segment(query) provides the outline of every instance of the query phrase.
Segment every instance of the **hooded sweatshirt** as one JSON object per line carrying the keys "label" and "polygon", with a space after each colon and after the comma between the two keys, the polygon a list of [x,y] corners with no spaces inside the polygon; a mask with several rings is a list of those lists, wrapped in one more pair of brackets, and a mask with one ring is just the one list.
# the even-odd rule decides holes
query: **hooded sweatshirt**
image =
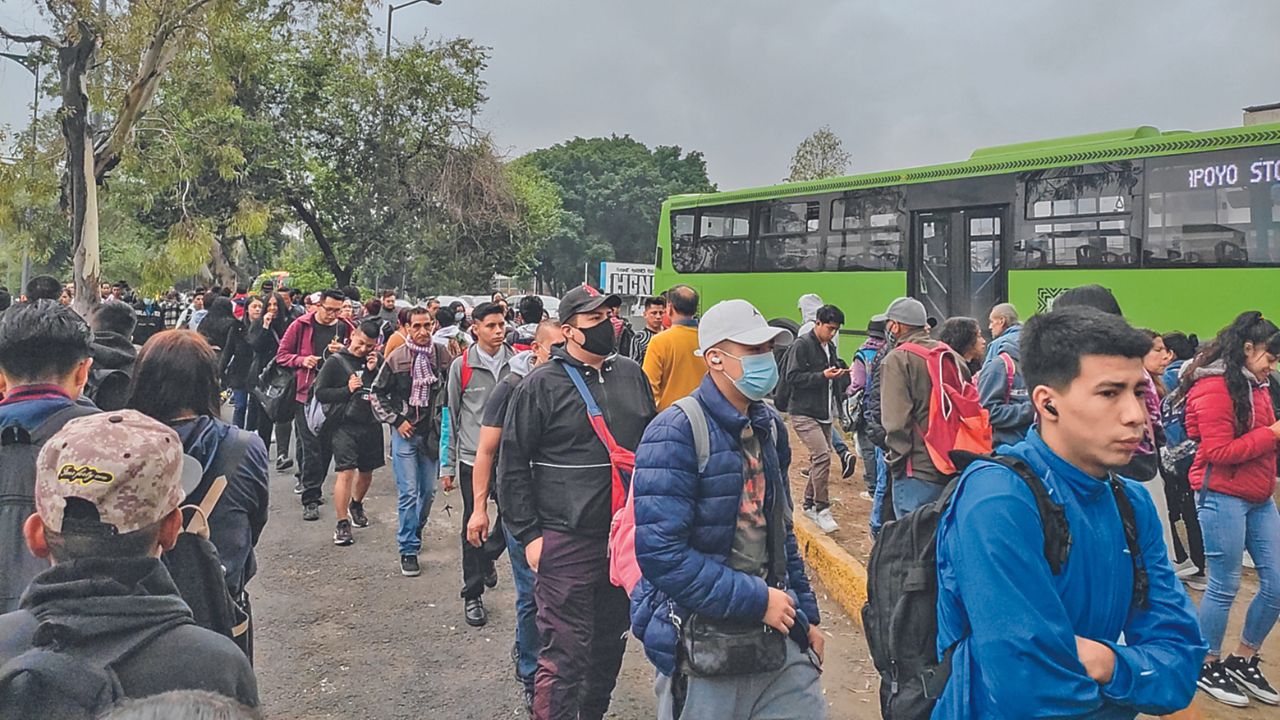
{"label": "hooded sweatshirt", "polygon": [[[201,486],[195,490],[185,504],[199,504],[207,490],[206,482],[223,475],[227,478],[227,487],[209,519],[210,540],[216,547],[225,570],[228,586],[233,595],[240,592],[256,572],[255,546],[267,521],[269,493],[267,452],[258,434],[238,429],[218,419],[203,416],[171,425],[182,440],[185,453],[200,461],[205,473]],[[237,459],[236,467],[227,467]]]}
{"label": "hooded sweatshirt", "polygon": [[[816,326],[816,311],[825,304],[820,296],[816,294],[810,293],[800,296],[798,306],[801,312],[802,323],[797,333],[796,338],[804,336]],[[838,350],[839,344],[839,336],[837,332],[830,343]]]}
{"label": "hooded sweatshirt", "polygon": [[[938,653],[955,645],[950,678],[931,717],[935,720],[1049,717],[1062,718],[1134,718],[1139,712],[1160,716],[1184,708],[1191,700],[1207,645],[1201,638],[1195,609],[1170,564],[1159,518],[1148,492],[1138,481],[1122,480],[1125,492],[1134,508],[1142,559],[1149,579],[1148,605],[1143,609],[1132,605],[1133,569],[1114,495],[1108,483],[1083,472],[1053,452],[1033,429],[1026,439],[1004,452],[1025,461],[1065,512],[1072,539],[1068,560],[1058,575],[1053,575],[1043,554],[1043,530],[1032,492],[1012,470],[990,463],[977,463],[964,473],[950,503],[939,520],[937,536],[938,618]],[[1104,685],[1089,678],[1077,657],[1076,636],[1102,642],[1115,652],[1114,676]]]}
{"label": "hooded sweatshirt", "polygon": [[90,348],[90,355],[94,361],[93,368],[117,369],[131,371],[137,356],[137,349],[132,343],[130,339],[117,333],[108,331],[95,331],[93,343]]}
{"label": "hooded sweatshirt", "polygon": [[1191,486],[1196,490],[1208,489],[1256,503],[1268,500],[1275,490],[1277,439],[1269,426],[1275,422],[1275,414],[1267,384],[1249,376],[1252,406],[1251,427],[1243,433],[1236,432],[1234,407],[1227,388],[1224,363],[1220,359],[1194,371],[1191,388],[1186,397],[1185,425],[1188,436],[1200,442],[1189,474]]}
{"label": "hooded sweatshirt", "polygon": [[[57,564],[35,578],[23,598],[21,609],[0,617],[0,666],[34,647],[58,646],[72,653],[77,649],[100,650],[112,645],[127,644],[140,634],[159,633],[113,667],[127,697],[138,698],[175,690],[198,689],[225,695],[254,708],[259,704],[255,676],[247,658],[231,640],[197,625],[162,562],[152,557],[120,560],[83,559]],[[8,708],[5,696],[0,695],[0,717],[21,717],[33,720],[55,717],[42,707]]]}

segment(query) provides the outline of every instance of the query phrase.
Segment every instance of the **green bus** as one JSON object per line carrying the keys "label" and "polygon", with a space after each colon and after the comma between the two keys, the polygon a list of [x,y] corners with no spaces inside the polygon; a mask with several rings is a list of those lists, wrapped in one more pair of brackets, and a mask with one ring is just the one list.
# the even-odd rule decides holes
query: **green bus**
{"label": "green bus", "polygon": [[744,297],[779,324],[795,323],[799,295],[812,292],[845,310],[848,332],[856,333],[897,295],[918,297],[937,320],[959,315],[977,317],[984,327],[991,306],[1010,300],[1024,317],[1050,308],[1054,297],[1069,288],[1094,282],[1112,289],[1131,323],[1160,331],[1183,330],[1208,338],[1245,308],[1280,316],[1280,122],[1204,132],[1165,132],[1149,127],[980,149],[964,162],[735,191],[674,196],[664,201],[657,239],[655,288],[686,282],[701,293],[703,309],[725,298]]}

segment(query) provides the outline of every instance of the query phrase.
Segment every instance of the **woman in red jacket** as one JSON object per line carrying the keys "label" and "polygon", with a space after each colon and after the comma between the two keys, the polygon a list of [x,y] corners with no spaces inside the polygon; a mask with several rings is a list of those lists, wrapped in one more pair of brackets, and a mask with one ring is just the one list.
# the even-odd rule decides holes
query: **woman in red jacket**
{"label": "woman in red jacket", "polygon": [[[1199,444],[1190,473],[1190,483],[1197,492],[1198,516],[1203,532],[1208,569],[1208,587],[1200,604],[1200,625],[1210,649],[1198,685],[1215,699],[1233,706],[1246,706],[1249,701],[1240,686],[1263,702],[1280,705],[1280,696],[1261,673],[1257,651],[1280,615],[1280,519],[1274,499],[1277,442],[1280,432],[1268,390],[1268,374],[1275,369],[1280,351],[1280,328],[1257,312],[1244,312],[1192,361],[1176,392],[1186,396],[1186,430]],[[1224,660],[1219,660],[1231,606],[1239,587],[1243,553],[1247,547],[1256,564],[1261,587],[1248,608],[1239,648]]]}

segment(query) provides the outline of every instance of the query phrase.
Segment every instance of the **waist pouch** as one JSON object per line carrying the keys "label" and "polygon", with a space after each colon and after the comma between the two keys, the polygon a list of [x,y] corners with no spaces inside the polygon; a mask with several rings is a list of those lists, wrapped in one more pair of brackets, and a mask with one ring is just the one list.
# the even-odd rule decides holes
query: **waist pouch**
{"label": "waist pouch", "polygon": [[694,613],[680,626],[681,671],[693,677],[716,677],[775,672],[781,669],[785,664],[787,636],[761,623],[713,619]]}

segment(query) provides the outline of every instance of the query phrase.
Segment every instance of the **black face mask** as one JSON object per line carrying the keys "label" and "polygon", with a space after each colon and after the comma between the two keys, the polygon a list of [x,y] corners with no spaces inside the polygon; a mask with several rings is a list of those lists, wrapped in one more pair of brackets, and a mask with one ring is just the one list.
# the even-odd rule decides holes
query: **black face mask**
{"label": "black face mask", "polygon": [[615,353],[616,345],[613,323],[606,319],[595,326],[579,329],[583,336],[583,340],[580,344],[585,351],[599,356],[606,357]]}

